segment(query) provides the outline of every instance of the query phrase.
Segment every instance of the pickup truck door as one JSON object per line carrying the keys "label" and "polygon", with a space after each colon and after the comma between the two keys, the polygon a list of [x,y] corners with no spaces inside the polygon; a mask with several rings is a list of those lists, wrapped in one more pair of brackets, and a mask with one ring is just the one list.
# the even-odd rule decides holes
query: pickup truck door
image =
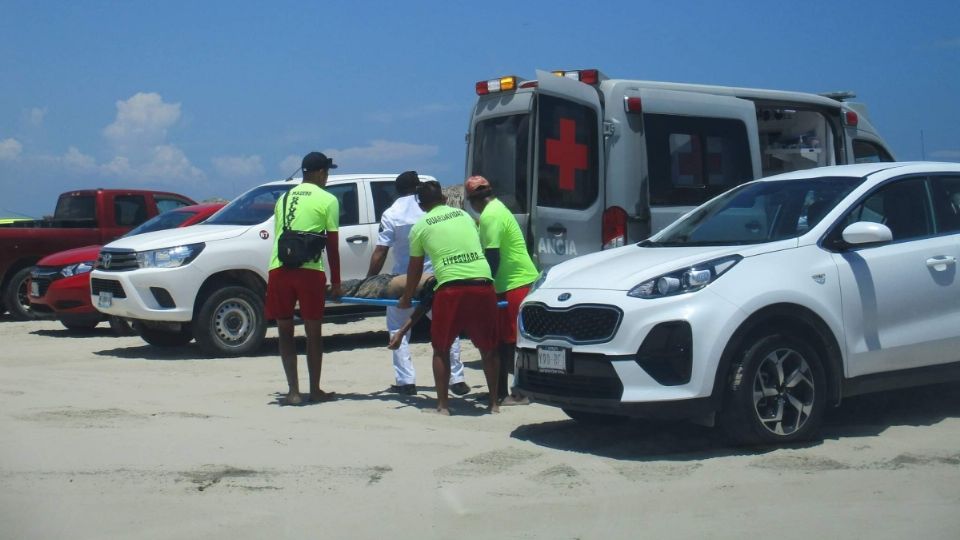
{"label": "pickup truck door", "polygon": [[762,176],[756,115],[756,105],[751,101],[732,97],[656,88],[641,88],[639,92],[644,116],[644,135],[647,160],[643,177],[647,178],[647,189],[650,196],[651,233],[658,232],[684,214],[722,192],[742,183]]}
{"label": "pickup truck door", "polygon": [[603,113],[598,92],[593,86],[538,70],[534,172],[530,230],[533,234],[533,252],[541,268],[547,268],[577,255],[601,250],[601,216],[603,211],[604,191],[603,128]]}
{"label": "pickup truck door", "polygon": [[101,243],[106,244],[116,239],[156,214],[156,210],[148,200],[146,195],[142,193],[111,192],[100,198],[99,203],[104,206],[97,213],[101,216],[100,229],[102,237]]}
{"label": "pickup truck door", "polygon": [[364,182],[348,182],[325,186],[325,190],[338,198],[340,207],[339,238],[339,249],[342,280],[365,278],[376,237],[376,225],[369,222],[368,210],[370,197]]}

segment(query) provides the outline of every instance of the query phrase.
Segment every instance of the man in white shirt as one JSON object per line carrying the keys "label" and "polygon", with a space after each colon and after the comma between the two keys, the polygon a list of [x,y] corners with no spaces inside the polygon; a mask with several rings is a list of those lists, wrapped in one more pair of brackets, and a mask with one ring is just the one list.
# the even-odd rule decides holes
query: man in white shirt
{"label": "man in white shirt", "polygon": [[[371,257],[368,273],[368,277],[378,275],[382,269],[389,250],[394,249],[394,264],[391,274],[405,274],[409,263],[409,233],[413,225],[424,213],[415,199],[415,191],[420,182],[416,171],[406,171],[398,176],[395,181],[398,198],[381,216],[380,229],[377,245]],[[395,371],[395,384],[390,387],[391,391],[406,395],[416,395],[416,375],[409,349],[410,332],[407,331],[398,349],[393,351],[393,363]],[[458,337],[451,346],[450,355],[451,367],[450,390],[457,395],[466,395],[471,388],[465,383],[462,364],[460,358],[460,342]],[[387,328],[391,338],[410,317],[413,308],[400,308],[392,306],[386,308]],[[432,265],[427,258],[424,264],[424,274],[433,273]]]}

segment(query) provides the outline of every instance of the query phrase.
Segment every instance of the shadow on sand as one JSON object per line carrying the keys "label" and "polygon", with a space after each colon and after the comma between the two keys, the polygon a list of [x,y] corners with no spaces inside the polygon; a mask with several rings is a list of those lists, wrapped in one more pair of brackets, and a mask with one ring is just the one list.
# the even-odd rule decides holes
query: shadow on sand
{"label": "shadow on sand", "polygon": [[[334,400],[318,402],[308,402],[304,394],[304,400],[299,406],[322,406],[337,402],[348,401],[362,402],[369,401],[376,401],[395,404],[395,409],[400,409],[413,407],[425,412],[430,412],[436,408],[437,400],[433,397],[424,395],[424,391],[435,395],[435,386],[418,386],[418,395],[403,395],[386,390],[366,394],[352,393],[338,393],[334,391]],[[486,409],[486,400],[481,396],[472,392],[464,396],[456,396],[451,394],[448,403],[451,414],[455,416],[481,416],[489,414]],[[267,405],[288,406],[283,401],[285,394],[281,392],[272,393],[272,399]]]}
{"label": "shadow on sand", "polygon": [[[612,425],[588,425],[568,420],[520,426],[511,433],[512,437],[546,447],[623,460],[646,461],[658,460],[687,461],[735,455],[760,455],[783,447],[734,447],[725,441],[720,430],[696,425],[688,422],[657,422],[642,420],[634,420]],[[960,417],[960,383],[947,383],[938,385],[899,390],[849,398],[838,408],[827,410],[819,439],[806,443],[788,446],[794,448],[817,446],[825,439],[837,440],[852,437],[875,436],[894,426],[927,426],[936,424],[945,419]]]}

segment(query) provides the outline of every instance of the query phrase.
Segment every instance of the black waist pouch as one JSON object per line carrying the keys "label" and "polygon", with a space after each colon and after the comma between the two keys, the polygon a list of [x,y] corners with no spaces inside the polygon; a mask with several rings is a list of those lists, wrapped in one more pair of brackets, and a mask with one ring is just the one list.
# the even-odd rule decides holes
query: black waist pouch
{"label": "black waist pouch", "polygon": [[325,231],[320,233],[292,230],[287,226],[288,218],[286,211],[286,205],[288,192],[284,194],[283,203],[283,209],[284,223],[282,231],[278,239],[278,259],[285,268],[297,268],[308,262],[315,262],[319,260],[326,246],[327,236]]}

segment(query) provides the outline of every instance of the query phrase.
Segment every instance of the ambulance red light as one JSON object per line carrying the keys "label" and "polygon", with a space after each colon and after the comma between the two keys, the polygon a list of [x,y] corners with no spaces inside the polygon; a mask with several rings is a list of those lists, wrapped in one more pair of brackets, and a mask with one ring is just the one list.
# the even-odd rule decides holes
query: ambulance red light
{"label": "ambulance red light", "polygon": [[489,94],[488,81],[481,81],[476,83],[476,93],[479,95],[484,95]]}
{"label": "ambulance red light", "polygon": [[602,215],[602,249],[610,249],[623,246],[627,243],[627,224],[628,216],[626,211],[622,207],[614,206],[606,209]]}
{"label": "ambulance red light", "polygon": [[857,127],[859,120],[858,114],[854,111],[847,110],[849,111],[845,111],[844,119],[844,123],[848,126],[853,127]]}
{"label": "ambulance red light", "polygon": [[484,95],[497,92],[515,90],[517,86],[518,77],[512,76],[508,76],[476,83],[476,93],[479,95]]}
{"label": "ambulance red light", "polygon": [[595,69],[589,69],[587,70],[581,70],[579,73],[579,80],[584,83],[592,85],[599,83],[599,71]]}
{"label": "ambulance red light", "polygon": [[640,97],[625,97],[624,102],[625,111],[629,113],[642,113],[642,101]]}
{"label": "ambulance red light", "polygon": [[538,81],[534,80],[530,81],[527,81],[522,83],[519,87],[521,89],[530,88],[534,88],[538,87]]}

